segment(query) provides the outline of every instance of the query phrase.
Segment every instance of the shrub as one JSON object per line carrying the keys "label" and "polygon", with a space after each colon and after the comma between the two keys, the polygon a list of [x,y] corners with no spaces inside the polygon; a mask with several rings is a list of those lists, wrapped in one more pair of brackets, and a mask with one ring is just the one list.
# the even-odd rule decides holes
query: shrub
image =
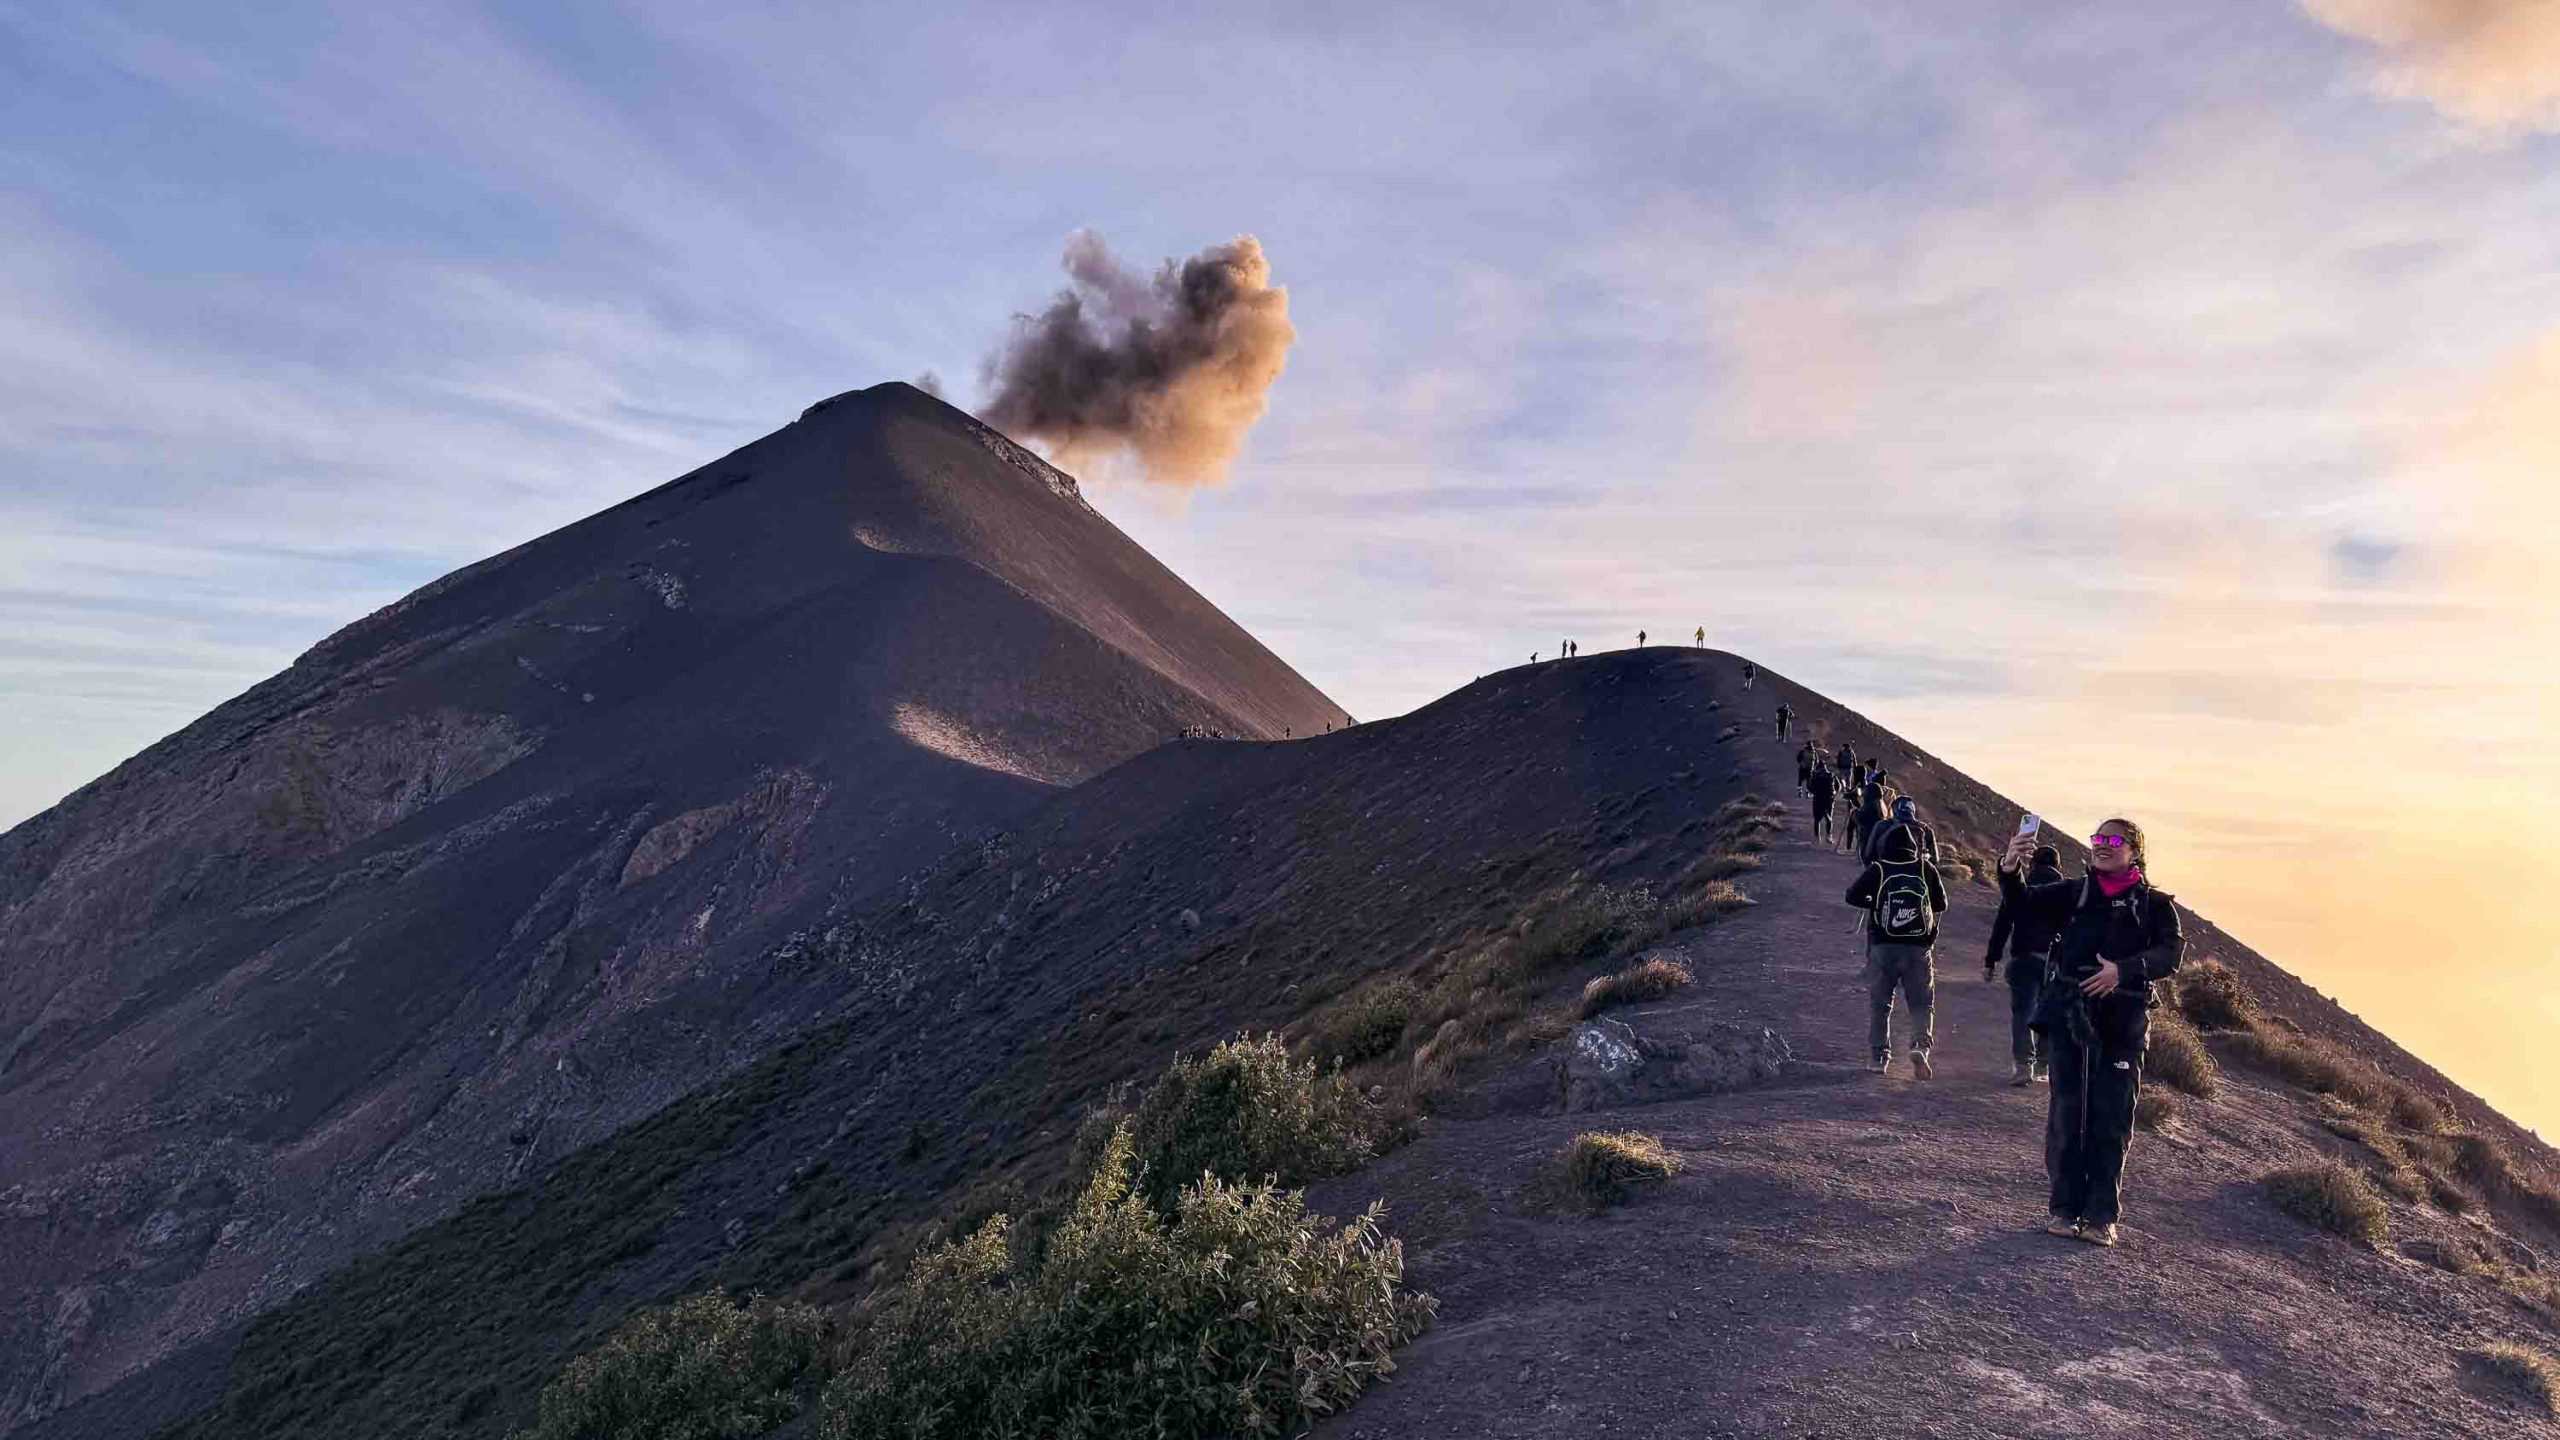
{"label": "shrub", "polygon": [[1391,1052],[1400,1041],[1422,994],[1408,979],[1397,977],[1375,984],[1349,998],[1320,1020],[1309,1039],[1308,1054],[1320,1066],[1355,1064]]}
{"label": "shrub", "polygon": [[2316,1041],[2294,1035],[2236,1031],[2224,1041],[2231,1056],[2315,1093],[2331,1094],[2361,1107],[2374,1108],[2388,1100],[2389,1087],[2377,1073],[2350,1065]]}
{"label": "shrub", "polygon": [[2444,1103],[2409,1086],[2397,1085],[2391,1088],[2389,1099],[2389,1117],[2393,1123],[2411,1130],[2423,1132],[2439,1132],[2452,1123],[2451,1111]]}
{"label": "shrub", "polygon": [[2157,1088],[2144,1087],[2137,1094],[2135,1114],[2136,1124],[2142,1129],[2156,1131],[2177,1118],[2181,1107],[2176,1098],[2168,1092]]}
{"label": "shrub", "polygon": [[1683,1164],[1658,1138],[1635,1132],[1588,1132],[1575,1136],[1561,1156],[1565,1188],[1595,1210],[1621,1204],[1631,1197],[1633,1186],[1645,1182],[1666,1179],[1680,1172]]}
{"label": "shrub", "polygon": [[1686,967],[1664,956],[1656,955],[1625,969],[1591,980],[1582,991],[1579,1014],[1581,1018],[1588,1019],[1615,1005],[1661,998],[1691,983],[1694,977]]}
{"label": "shrub", "polygon": [[1752,899],[1729,881],[1716,879],[1682,896],[1665,908],[1663,922],[1666,930],[1685,930],[1706,925],[1754,904]]}
{"label": "shrub", "polygon": [[1660,907],[1647,887],[1592,884],[1558,898],[1531,917],[1518,934],[1519,967],[1530,974],[1550,964],[1597,958],[1632,942],[1641,943],[1661,933]]}
{"label": "shrub", "polygon": [[1427,1326],[1436,1304],[1403,1288],[1401,1245],[1380,1233],[1378,1207],[1330,1234],[1328,1220],[1306,1214],[1302,1195],[1261,1184],[1231,1185],[1213,1175],[1182,1188],[1169,1215],[1141,1199],[1136,1141],[1126,1125],[1115,1132],[1087,1186],[1037,1262],[1017,1260],[1005,1218],[923,1255],[878,1308],[824,1395],[821,1433],[829,1440],[895,1435],[907,1440],[1173,1440],[1292,1432],[1347,1405],[1366,1384],[1392,1370],[1391,1351]]}
{"label": "shrub", "polygon": [[2466,1351],[2465,1356],[2479,1372],[2506,1385],[2545,1414],[2560,1418],[2560,1365],[2536,1349],[2514,1343],[2502,1342]]}
{"label": "shrub", "polygon": [[2388,1209],[2382,1197],[2361,1172],[2334,1161],[2313,1166],[2280,1170],[2268,1174],[2261,1180],[2274,1204],[2299,1220],[2375,1249],[2388,1239]]}
{"label": "shrub", "polygon": [[2441,1239],[2414,1241],[2403,1247],[2409,1255],[2442,1271],[2463,1276],[2477,1276],[2492,1273],[2496,1267],[2475,1242],[2455,1233]]}
{"label": "shrub", "polygon": [[2181,966],[2173,980],[2176,1007],[2189,1023],[2201,1030],[2247,1030],[2253,1028],[2256,1005],[2239,977],[2224,961],[2204,958]]}
{"label": "shrub", "polygon": [[1179,1056],[1143,1097],[1128,1118],[1148,1199],[1169,1211],[1181,1189],[1205,1173],[1231,1180],[1266,1180],[1288,1186],[1357,1169],[1375,1150],[1373,1108],[1337,1070],[1321,1070],[1313,1061],[1294,1062],[1276,1034],[1225,1041],[1200,1060]]}
{"label": "shrub", "polygon": [[2150,1075],[2172,1088],[2199,1098],[2210,1098],[2219,1091],[2219,1067],[2194,1030],[2164,1013],[2151,1025],[2145,1065]]}
{"label": "shrub", "polygon": [[637,1314],[599,1348],[574,1360],[539,1395],[535,1425],[515,1433],[514,1440],[737,1440],[765,1433],[795,1417],[820,1378],[829,1322],[811,1306],[759,1301],[740,1305],[717,1293],[706,1293]]}

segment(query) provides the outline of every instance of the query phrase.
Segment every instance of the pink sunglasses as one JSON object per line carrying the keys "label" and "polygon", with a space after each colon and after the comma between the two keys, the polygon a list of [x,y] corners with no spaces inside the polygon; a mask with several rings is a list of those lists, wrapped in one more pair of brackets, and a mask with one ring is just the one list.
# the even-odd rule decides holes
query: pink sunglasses
{"label": "pink sunglasses", "polygon": [[2126,837],[2114,835],[2098,834],[2090,837],[2089,843],[2093,848],[2120,849],[2128,847],[2130,842]]}

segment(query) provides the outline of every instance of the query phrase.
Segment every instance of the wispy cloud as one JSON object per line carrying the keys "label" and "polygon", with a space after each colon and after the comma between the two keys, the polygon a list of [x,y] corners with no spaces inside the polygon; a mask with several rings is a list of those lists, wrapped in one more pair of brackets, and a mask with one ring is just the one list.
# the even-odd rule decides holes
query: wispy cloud
{"label": "wispy cloud", "polygon": [[2560,128],[2560,7],[2543,0],[2299,0],[2304,10],[2324,24],[2376,47],[2384,57],[2376,81],[2384,92],[2423,99],[2462,123],[2488,134]]}

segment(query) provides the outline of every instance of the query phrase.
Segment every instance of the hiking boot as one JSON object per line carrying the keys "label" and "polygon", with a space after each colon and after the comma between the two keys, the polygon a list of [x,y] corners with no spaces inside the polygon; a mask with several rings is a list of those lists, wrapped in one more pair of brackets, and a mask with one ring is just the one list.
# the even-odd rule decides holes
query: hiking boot
{"label": "hiking boot", "polygon": [[2028,1087],[2034,1082],[2034,1067],[2026,1063],[2016,1063],[2013,1068],[2013,1076],[2010,1083],[2014,1087]]}
{"label": "hiking boot", "polygon": [[2082,1228],[2079,1220],[2058,1214],[2054,1214],[2049,1216],[2044,1228],[2048,1234],[2066,1238],[2079,1238]]}
{"label": "hiking boot", "polygon": [[2111,1223],[2098,1225],[2084,1225],[2079,1231],[2078,1238],[2090,1244],[2102,1247],[2112,1247],[2118,1243],[2117,1225]]}
{"label": "hiking boot", "polygon": [[1928,1051],[1916,1050],[1911,1053],[1911,1063],[1914,1078],[1923,1081],[1933,1078],[1934,1072]]}
{"label": "hiking boot", "polygon": [[1889,1073],[1891,1066],[1891,1058],[1889,1054],[1883,1053],[1877,1053],[1871,1057],[1868,1068],[1872,1073],[1881,1074]]}

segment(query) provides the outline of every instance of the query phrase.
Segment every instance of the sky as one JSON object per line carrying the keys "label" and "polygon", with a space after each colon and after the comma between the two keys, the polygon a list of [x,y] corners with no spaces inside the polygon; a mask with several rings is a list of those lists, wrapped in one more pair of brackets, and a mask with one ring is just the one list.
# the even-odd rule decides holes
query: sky
{"label": "sky", "polygon": [[2560,747],[2560,7],[2542,0],[2219,0],[1408,6],[174,5],[0,1],[0,825],[25,818],[409,588],[684,472],[845,389],[932,372],[964,406],[988,398],[988,357],[1059,289],[1069,237],[1088,229],[1141,267],[1256,236],[1297,334],[1268,406],[1219,484],[1168,488],[1106,464],[1087,472],[1099,507],[1358,716],[1394,715],[1571,635],[1593,650],[1693,629],[1844,701],[2073,828],[2122,812],[2146,821],[2159,882],[2529,1125],[2560,1126],[2560,946],[2530,875]]}

